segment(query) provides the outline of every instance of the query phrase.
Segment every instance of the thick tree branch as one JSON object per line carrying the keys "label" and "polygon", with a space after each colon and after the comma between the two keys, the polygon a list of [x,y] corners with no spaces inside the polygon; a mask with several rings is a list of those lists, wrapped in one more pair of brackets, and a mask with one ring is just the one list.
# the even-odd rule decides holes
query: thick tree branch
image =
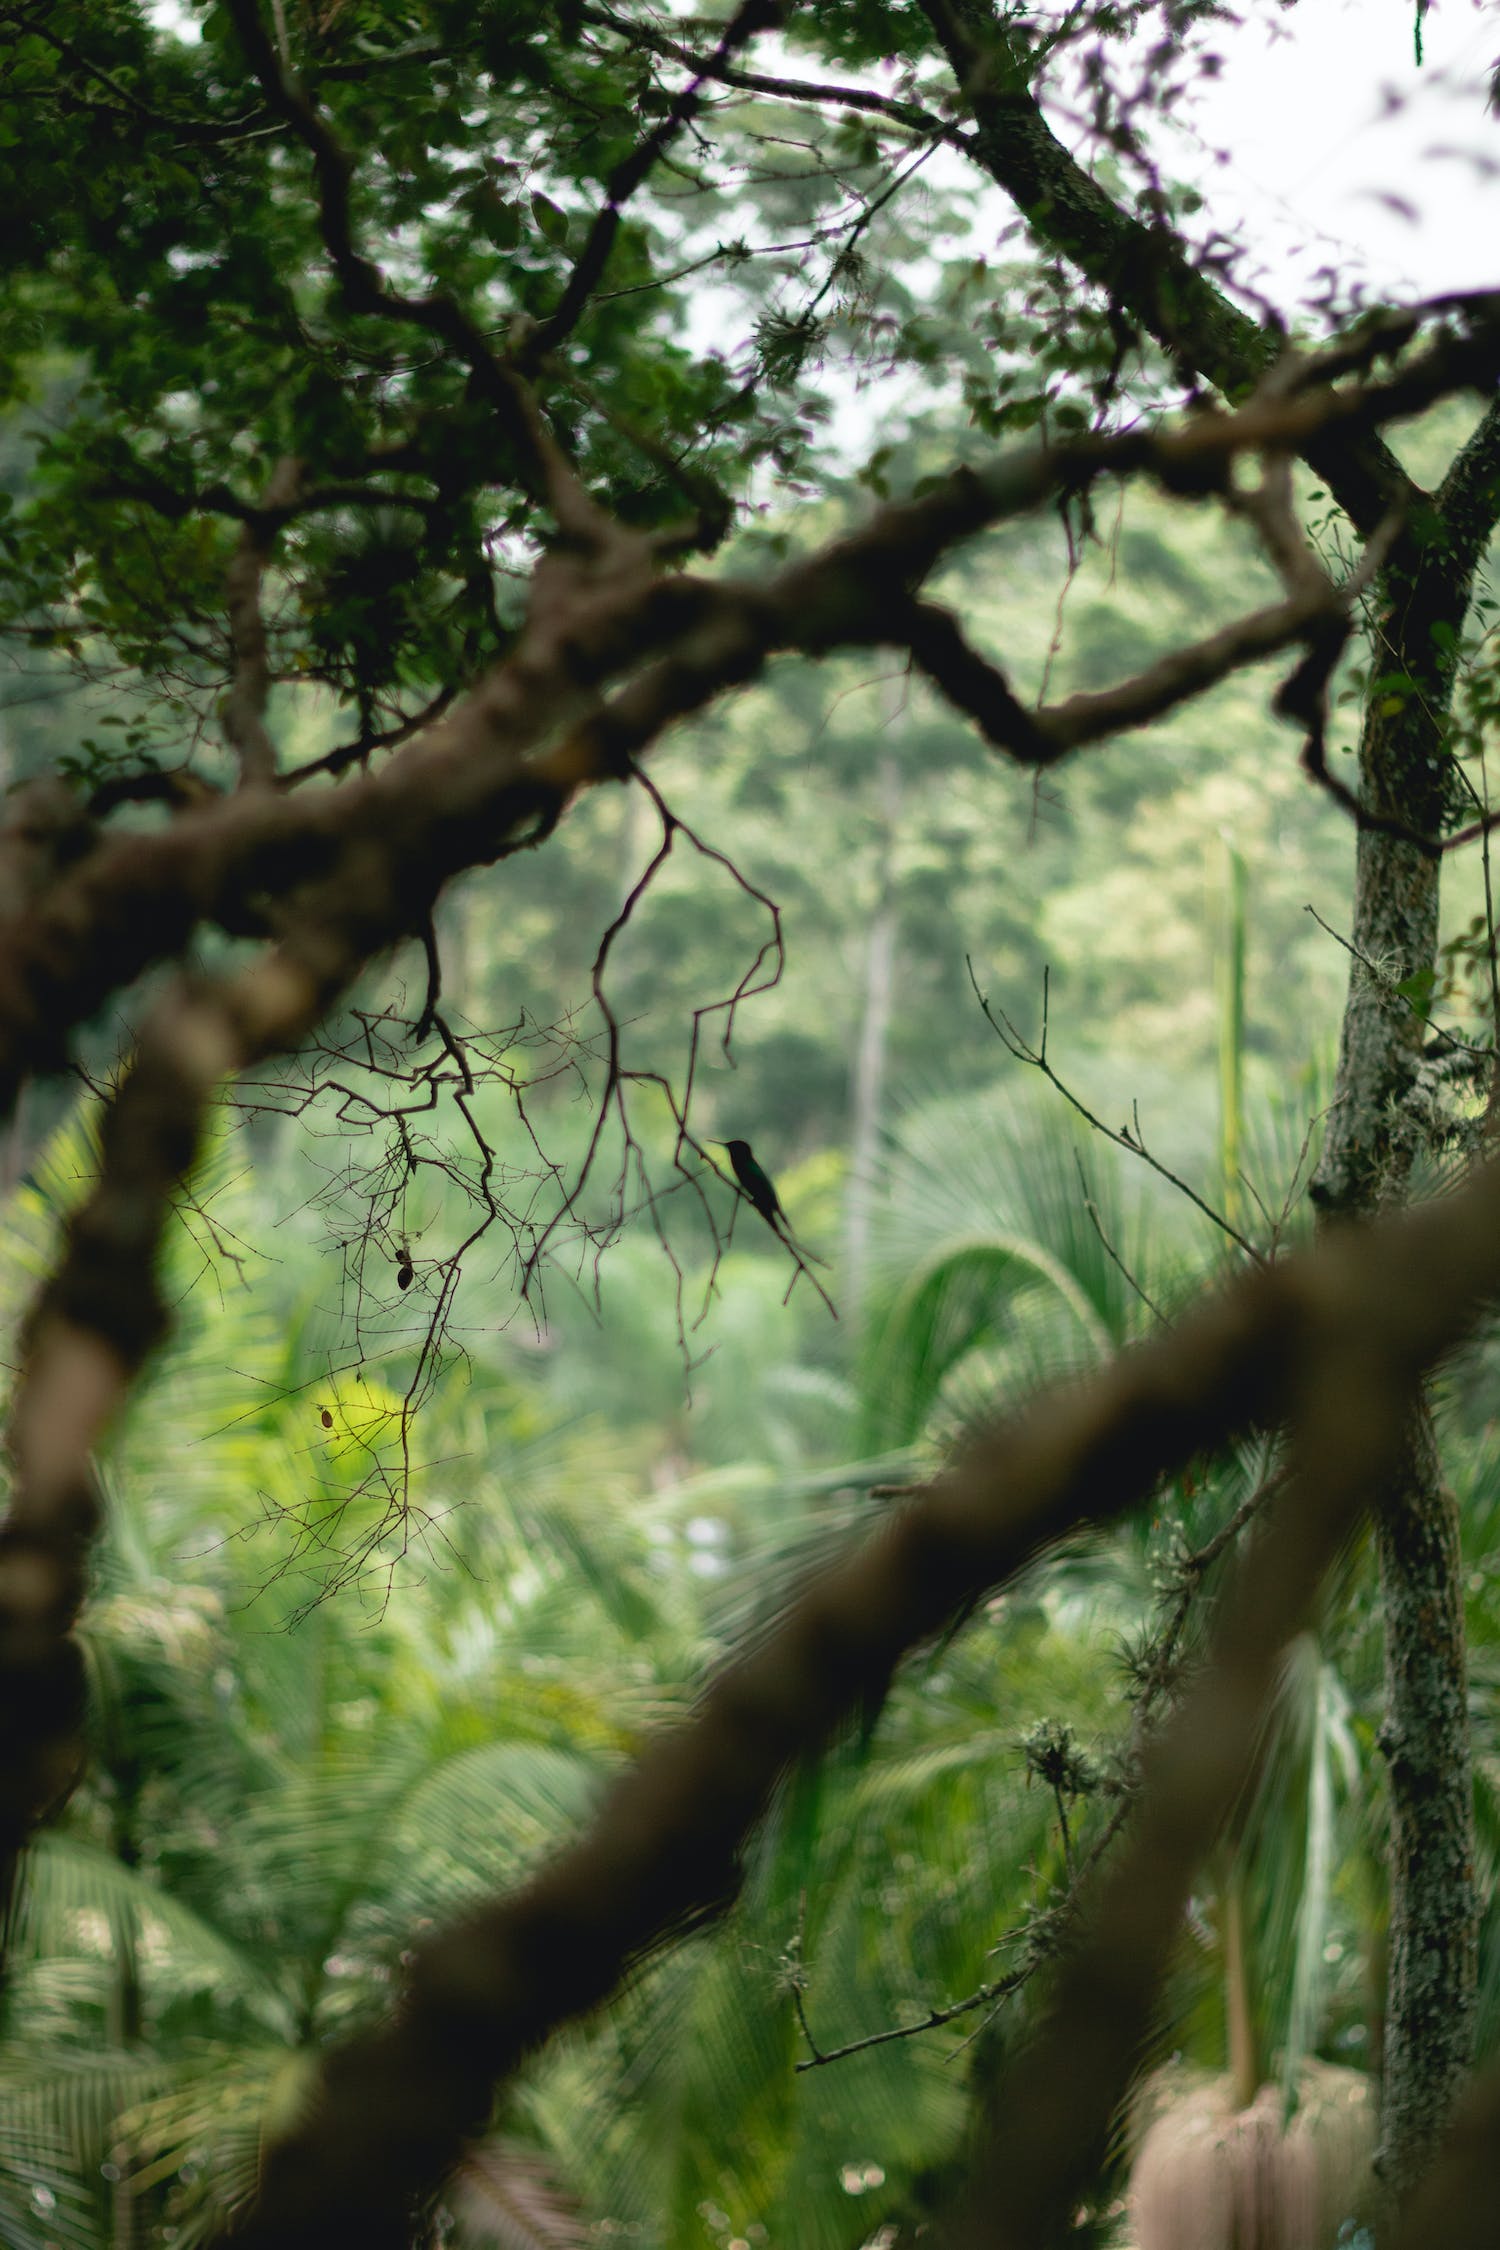
{"label": "thick tree branch", "polygon": [[[1500,1285],[1500,1167],[1489,1167],[1462,1192],[1368,1233],[1344,1233],[1307,1257],[1256,1271],[1192,1317],[1088,1380],[1050,1392],[1008,1426],[977,1441],[955,1465],[808,1593],[778,1628],[710,1686],[694,1722],[661,1739],[604,1804],[590,1832],[508,1900],[473,1914],[421,1948],[394,2021],[330,2058],[323,2095],[308,2119],[269,2159],[263,2205],[242,2236],[247,2250],[295,2250],[339,2236],[382,2250],[406,2243],[413,2200],[433,2188],[488,2110],[495,2084],[554,2028],[599,2003],[633,1962],[734,1895],[740,1845],[789,1760],[817,1746],[844,1711],[878,1704],[899,1658],[1079,1520],[1106,1520],[1143,1497],[1158,1478],[1249,1426],[1295,1415],[1299,1491],[1277,1508],[1275,1532],[1226,1609],[1218,1665],[1153,1759],[1150,1803],[1128,1865],[1109,1886],[1097,1923],[1089,2006],[1105,2003],[1077,2084],[1094,2117],[1104,2108],[1138,2027],[1145,1971],[1177,1928],[1183,1883],[1242,1769],[1274,1649],[1342,1531],[1384,1478],[1402,1406],[1421,1370],[1460,1336]],[[1079,2140],[1071,2106],[1059,2149],[1057,2048],[1036,2084],[1035,2149],[1019,2182],[1022,2211],[1054,2206]],[[1006,2237],[1031,2250],[1045,2234],[1018,2227]]]}
{"label": "thick tree branch", "polygon": [[1317,593],[1301,593],[1237,620],[1201,641],[1170,652],[1144,671],[1106,690],[1081,692],[1058,704],[1029,711],[1020,705],[1001,673],[968,644],[956,618],[932,604],[913,604],[909,632],[897,636],[933,684],[976,724],[986,740],[1025,765],[1045,766],[1079,747],[1145,725],[1255,660],[1301,640],[1333,618],[1344,618],[1357,590],[1326,585]]}
{"label": "thick tree branch", "polygon": [[[999,2091],[995,2140],[967,2195],[967,2223],[954,2230],[954,2244],[1025,2250],[1059,2239],[1080,2192],[1098,2167],[1110,2121],[1128,2088],[1181,1930],[1192,1875],[1231,1809],[1251,1768],[1282,1651],[1305,1617],[1324,1572],[1363,1508],[1379,1500],[1397,1475],[1404,1425],[1425,1364],[1442,1344],[1443,1319],[1433,1295],[1412,1320],[1392,1292],[1394,1273],[1381,1274],[1374,1303],[1355,1294],[1374,1277],[1355,1246],[1347,1241],[1328,1259],[1308,1262],[1299,1294],[1299,1337],[1308,1360],[1294,1391],[1286,1480],[1262,1537],[1252,1545],[1219,1606],[1209,1659],[1160,1737],[1143,1754],[1139,1813],[1123,1852],[1107,1871],[1082,1941],[1067,1955],[1054,1991],[1048,2028]],[[1470,1311],[1489,1286],[1469,1267]]]}
{"label": "thick tree branch", "polygon": [[205,1108],[226,1077],[262,1056],[298,1043],[324,1012],[361,958],[322,930],[299,950],[278,949],[226,986],[186,982],[165,996],[146,1028],[131,1072],[106,1113],[99,1183],[69,1227],[64,1253],[27,1322],[22,1370],[7,1435],[13,1482],[0,1539],[0,1925],[8,1913],[20,1854],[37,1822],[72,1789],[82,1757],[84,1670],[72,1629],[87,1586],[91,1543],[101,1519],[91,1453],[124,1400],[130,1381],[169,1324],[154,1267],[169,1202],[192,1165]]}
{"label": "thick tree branch", "polygon": [[1434,496],[1443,525],[1455,547],[1458,571],[1469,574],[1476,567],[1500,517],[1500,399],[1492,398],[1477,426],[1455,456]]}
{"label": "thick tree branch", "polygon": [[[405,745],[379,774],[344,782],[337,791],[249,792],[183,814],[162,832],[107,837],[26,910],[0,925],[0,1114],[26,1070],[59,1067],[71,1029],[155,961],[176,956],[205,919],[235,934],[264,934],[267,902],[307,901],[356,863],[380,872],[366,887],[358,921],[369,954],[421,928],[443,883],[550,831],[580,789],[627,774],[631,760],[673,721],[755,674],[771,653],[901,644],[912,623],[913,594],[941,557],[978,532],[1107,475],[1148,474],[1170,492],[1223,495],[1234,456],[1298,446],[1318,429],[1370,427],[1489,374],[1500,359],[1500,325],[1488,300],[1472,311],[1470,333],[1446,336],[1384,381],[1253,399],[1236,415],[1200,414],[1170,432],[1135,430],[1009,453],[950,474],[919,497],[885,505],[860,528],[761,583],[660,575],[650,538],[610,528],[598,544],[551,553],[537,569],[527,621],[513,652],[438,724]],[[1178,700],[1177,684],[1158,668],[1113,690],[1113,722]],[[1237,651],[1223,645],[1183,654],[1188,693],[1228,668]],[[1097,738],[1109,721],[1089,698],[1060,707],[1074,742]],[[926,653],[958,664],[931,616],[917,613]],[[954,683],[977,703],[975,657]],[[1272,645],[1269,625],[1243,627],[1256,648]],[[606,703],[599,697],[622,673],[635,675]]]}

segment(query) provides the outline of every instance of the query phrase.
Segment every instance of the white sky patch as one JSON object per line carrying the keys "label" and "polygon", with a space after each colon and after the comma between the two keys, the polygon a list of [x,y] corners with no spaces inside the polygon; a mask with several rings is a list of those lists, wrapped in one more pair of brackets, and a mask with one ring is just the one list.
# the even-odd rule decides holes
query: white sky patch
{"label": "white sky patch", "polygon": [[1203,194],[1214,223],[1244,246],[1277,301],[1289,308],[1309,291],[1317,266],[1357,259],[1373,288],[1401,298],[1500,286],[1500,123],[1486,105],[1490,73],[1500,53],[1500,12],[1469,0],[1436,0],[1423,21],[1423,66],[1414,62],[1414,0],[1301,0],[1287,8],[1261,2],[1237,26],[1216,27],[1209,40],[1225,59],[1221,76],[1200,83],[1190,107],[1194,135],[1178,139],[1182,169]]}
{"label": "white sky patch", "polygon": [[188,12],[180,0],[146,0],[144,11],[147,19],[155,28],[166,31],[189,43],[198,43],[201,38],[201,26]]}

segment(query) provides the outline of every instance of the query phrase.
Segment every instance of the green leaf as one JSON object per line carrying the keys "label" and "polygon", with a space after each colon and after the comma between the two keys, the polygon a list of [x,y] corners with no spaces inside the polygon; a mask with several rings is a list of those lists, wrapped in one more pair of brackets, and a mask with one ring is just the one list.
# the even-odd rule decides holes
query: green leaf
{"label": "green leaf", "polygon": [[490,180],[479,181],[462,199],[480,230],[495,247],[508,251],[516,248],[522,239],[525,224],[521,208],[514,200],[502,194]]}
{"label": "green leaf", "polygon": [[1410,1003],[1414,1013],[1426,1020],[1436,981],[1435,971],[1430,967],[1423,967],[1396,985],[1394,990]]}
{"label": "green leaf", "polygon": [[532,213],[540,230],[549,241],[560,246],[567,242],[569,231],[569,221],[566,213],[547,196],[539,192],[533,192],[530,199]]}

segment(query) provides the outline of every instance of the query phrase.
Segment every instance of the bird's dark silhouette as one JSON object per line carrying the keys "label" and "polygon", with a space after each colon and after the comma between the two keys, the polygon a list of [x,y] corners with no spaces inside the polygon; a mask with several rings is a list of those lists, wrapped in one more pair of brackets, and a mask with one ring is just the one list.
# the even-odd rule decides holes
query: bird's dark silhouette
{"label": "bird's dark silhouette", "polygon": [[837,1309],[827,1291],[811,1271],[811,1266],[827,1263],[808,1250],[794,1236],[771,1179],[756,1159],[749,1143],[743,1139],[732,1139],[718,1144],[726,1149],[741,1193],[753,1206],[793,1257],[799,1274],[805,1274],[812,1287],[820,1296],[834,1319],[838,1318]]}
{"label": "bird's dark silhouette", "polygon": [[720,1144],[727,1150],[735,1176],[745,1196],[776,1234],[784,1240],[790,1237],[790,1227],[770,1177],[756,1159],[748,1140],[732,1139]]}

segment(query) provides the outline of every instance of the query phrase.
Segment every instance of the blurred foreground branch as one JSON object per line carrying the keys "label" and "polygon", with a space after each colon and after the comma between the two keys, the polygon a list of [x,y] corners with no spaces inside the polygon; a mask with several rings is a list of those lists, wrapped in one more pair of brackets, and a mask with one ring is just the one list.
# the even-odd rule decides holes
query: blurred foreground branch
{"label": "blurred foreground branch", "polygon": [[[1280,539],[1269,542],[1287,599],[1106,689],[1033,712],[1021,707],[998,664],[969,645],[948,613],[914,596],[943,558],[980,533],[1110,477],[1144,476],[1179,496],[1215,496],[1231,514],[1270,514],[1277,476],[1265,468],[1261,505],[1235,485],[1236,463],[1247,453],[1272,463],[1318,431],[1375,429],[1467,384],[1491,385],[1500,362],[1500,305],[1476,298],[1458,324],[1388,377],[1347,388],[1318,382],[1319,360],[1304,363],[1305,388],[1285,372],[1233,414],[1201,413],[1166,431],[1135,430],[998,454],[980,467],[959,467],[764,581],[668,574],[649,538],[590,513],[587,537],[544,554],[532,578],[526,621],[512,649],[452,709],[397,750],[383,769],[325,790],[254,789],[192,807],[158,831],[78,831],[49,865],[35,846],[24,805],[0,840],[0,1113],[27,1070],[59,1068],[74,1029],[153,964],[179,956],[203,925],[263,939],[288,905],[319,919],[336,914],[367,958],[425,928],[438,892],[456,875],[533,845],[549,834],[581,790],[632,776],[633,761],[673,724],[759,674],[771,656],[876,646],[902,647],[1000,752],[1035,767],[1143,722],[1271,650],[1306,644],[1280,704],[1317,742],[1327,671],[1347,636],[1363,573],[1336,584]],[[257,670],[253,624],[245,624],[240,710],[253,749]],[[243,564],[249,617],[249,580],[265,563],[256,548]]]}
{"label": "blurred foreground branch", "polygon": [[257,2250],[348,2237],[373,2246],[406,2244],[413,2204],[434,2188],[487,2113],[497,2083],[558,2026],[600,2002],[636,1962],[733,1898],[741,1844],[789,1761],[817,1745],[849,1710],[879,1701],[901,1656],[1076,1523],[1113,1517],[1147,1494],[1159,1477],[1256,1422],[1290,1422],[1292,1477],[1222,1614],[1212,1660],[1149,1758],[1135,1838],[1107,1886],[1084,1948],[1064,1974],[1056,2030],[996,2157],[996,2189],[1014,2216],[1000,2236],[988,2197],[985,2238],[1039,2245],[1122,2088],[1194,1865],[1241,1776],[1278,1649],[1295,1630],[1336,1543],[1382,1488],[1405,1409],[1424,1370],[1465,1334],[1500,1284],[1500,1166],[1489,1166],[1462,1192],[1373,1230],[1335,1234],[1311,1255],[1261,1270],[1089,1380],[1060,1387],[977,1441],[911,1504],[814,1586],[772,1635],[713,1682],[694,1721],[658,1741],[603,1805],[590,1832],[510,1898],[470,1915],[421,1948],[394,2020],[331,2057],[320,2098],[300,2129],[270,2155],[262,2204],[243,2238]]}

